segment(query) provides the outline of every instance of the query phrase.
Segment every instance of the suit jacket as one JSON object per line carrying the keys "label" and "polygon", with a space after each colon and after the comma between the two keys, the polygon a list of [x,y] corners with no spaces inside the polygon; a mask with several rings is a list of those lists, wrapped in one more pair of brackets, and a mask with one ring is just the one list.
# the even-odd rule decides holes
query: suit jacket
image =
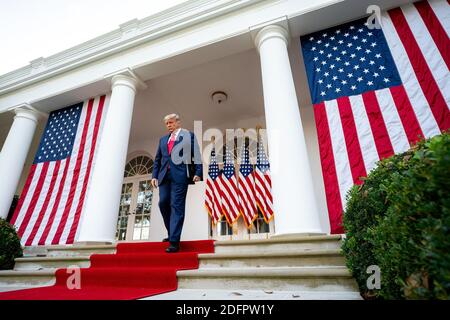
{"label": "suit jacket", "polygon": [[190,184],[194,183],[192,180],[194,174],[202,178],[203,176],[203,169],[201,161],[201,154],[197,140],[193,132],[191,132],[185,129],[181,129],[175,141],[170,156],[168,150],[168,143],[170,136],[170,134],[161,137],[157,149],[153,167],[152,178],[158,179],[158,184],[161,184],[167,172],[169,164],[172,175],[175,182]]}

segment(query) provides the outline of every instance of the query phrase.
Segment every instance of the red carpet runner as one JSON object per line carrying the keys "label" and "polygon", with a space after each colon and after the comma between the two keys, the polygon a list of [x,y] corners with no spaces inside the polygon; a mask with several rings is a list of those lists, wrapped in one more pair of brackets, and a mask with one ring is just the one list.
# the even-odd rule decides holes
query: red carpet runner
{"label": "red carpet runner", "polygon": [[123,300],[136,299],[176,290],[177,286],[176,270],[197,269],[199,265],[198,258],[198,253],[214,253],[214,243],[211,239],[203,241],[189,241],[181,242],[180,252],[168,254],[165,250],[169,243],[156,243],[152,242],[140,243],[118,243],[116,254],[95,254],[90,257],[91,264],[90,268],[81,268],[81,289],[75,289],[69,290],[66,285],[67,279],[72,275],[67,273],[65,269],[57,269],[56,274],[56,282],[53,286],[28,289],[0,293],[0,300]]}

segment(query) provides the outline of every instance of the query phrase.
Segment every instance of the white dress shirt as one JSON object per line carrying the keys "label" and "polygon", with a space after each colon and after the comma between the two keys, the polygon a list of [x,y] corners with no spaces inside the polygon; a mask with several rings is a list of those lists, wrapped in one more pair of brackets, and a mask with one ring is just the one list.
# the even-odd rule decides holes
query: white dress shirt
{"label": "white dress shirt", "polygon": [[168,140],[167,145],[170,141],[173,134],[174,136],[174,140],[176,141],[177,138],[179,133],[181,130],[181,128],[179,128],[175,130],[171,133],[171,135]]}

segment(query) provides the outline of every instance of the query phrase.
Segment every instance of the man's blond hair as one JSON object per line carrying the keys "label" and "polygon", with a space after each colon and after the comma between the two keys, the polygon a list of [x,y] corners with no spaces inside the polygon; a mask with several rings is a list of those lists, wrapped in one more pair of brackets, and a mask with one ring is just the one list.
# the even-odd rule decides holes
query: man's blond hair
{"label": "man's blond hair", "polygon": [[178,114],[174,113],[170,114],[169,114],[164,117],[164,122],[168,121],[167,120],[175,118],[175,120],[180,120],[180,118]]}

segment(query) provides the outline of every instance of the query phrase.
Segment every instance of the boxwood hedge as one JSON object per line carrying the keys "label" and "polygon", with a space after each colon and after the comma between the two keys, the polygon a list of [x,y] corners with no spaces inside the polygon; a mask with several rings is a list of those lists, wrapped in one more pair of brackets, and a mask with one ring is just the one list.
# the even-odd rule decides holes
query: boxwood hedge
{"label": "boxwood hedge", "polygon": [[22,247],[21,246],[20,240],[17,234],[14,226],[10,224],[4,219],[0,218],[0,270],[5,270],[14,268],[14,259],[23,255]]}
{"label": "boxwood hedge", "polygon": [[[347,265],[356,279],[364,298],[401,299],[449,299],[450,289],[450,135],[445,133],[427,140],[421,141],[408,151],[380,161],[375,169],[370,172],[361,185],[353,187],[347,195],[347,205],[343,221],[347,236],[343,244],[343,251],[347,260]],[[368,275],[366,271],[369,265],[376,265],[380,267],[381,275],[381,290],[369,290],[366,285]]]}

